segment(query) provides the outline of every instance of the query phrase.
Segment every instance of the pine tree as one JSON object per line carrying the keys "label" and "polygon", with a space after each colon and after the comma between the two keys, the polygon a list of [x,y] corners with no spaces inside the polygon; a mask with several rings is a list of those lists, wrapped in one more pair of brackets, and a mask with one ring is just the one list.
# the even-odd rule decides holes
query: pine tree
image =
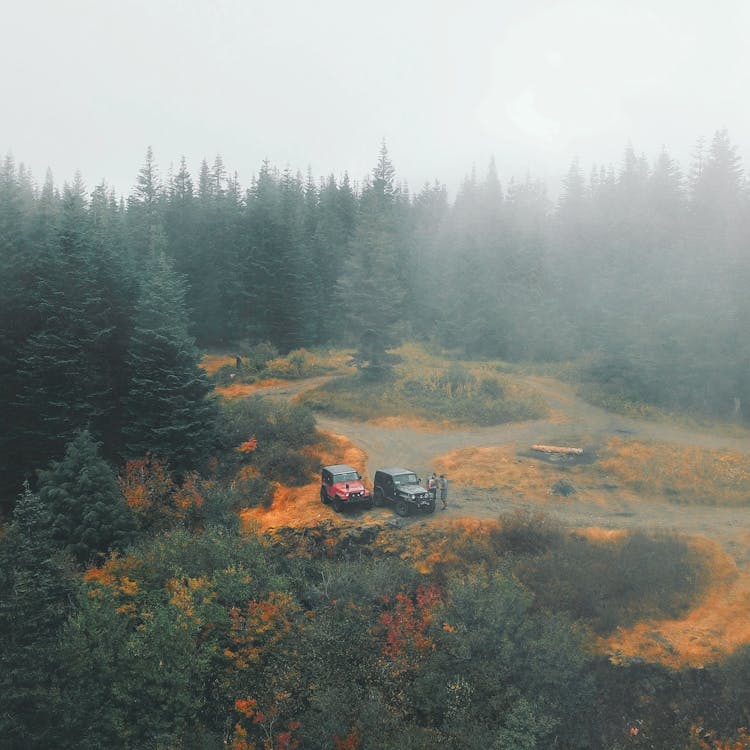
{"label": "pine tree", "polygon": [[211,170],[204,158],[201,166],[198,194],[189,210],[180,212],[171,211],[169,216],[171,233],[170,252],[177,261],[176,270],[184,273],[191,292],[189,298],[189,309],[198,341],[212,343],[234,341],[241,337],[238,333],[241,303],[241,262],[239,258],[240,239],[239,234],[240,213],[236,185],[228,190],[226,173],[221,156],[217,155]]}
{"label": "pine tree", "polygon": [[436,181],[433,185],[426,184],[414,200],[412,208],[413,236],[412,268],[414,293],[420,304],[412,311],[411,316],[416,329],[421,337],[427,338],[435,336],[435,322],[444,320],[453,295],[448,290],[454,289],[454,280],[446,267],[441,240],[446,230],[449,213],[446,188]]}
{"label": "pine tree", "polygon": [[150,260],[144,270],[144,280],[134,319],[134,328],[125,362],[130,376],[128,392],[124,400],[126,457],[137,458],[151,453],[167,460],[173,470],[197,469],[212,448],[216,411],[215,403],[207,398],[212,387],[198,364],[198,354],[187,328],[184,281],[174,271],[171,263],[162,253]]}
{"label": "pine tree", "polygon": [[165,241],[162,214],[163,197],[164,193],[160,180],[152,148],[148,146],[145,161],[138,174],[135,188],[128,200],[127,220],[130,249],[132,259],[137,266],[150,254],[164,249]]}
{"label": "pine tree", "polygon": [[[336,284],[349,251],[357,220],[357,199],[353,192],[346,174],[339,184],[331,174],[320,187],[315,196],[315,214],[314,237],[308,238],[311,248],[313,289],[311,293],[315,304],[316,339],[320,342],[334,341],[340,338],[344,324],[344,313],[337,294]],[[314,200],[308,188],[308,209],[312,212],[310,205]],[[308,220],[308,231],[312,222]]]}
{"label": "pine tree", "polygon": [[82,430],[67,446],[63,460],[53,462],[48,469],[39,471],[40,488],[38,493],[50,517],[50,530],[53,543],[69,553],[80,564],[84,564],[112,549],[123,549],[131,539],[135,524],[110,466],[99,454],[99,447],[87,430]]}
{"label": "pine tree", "polygon": [[382,143],[378,162],[372,173],[372,179],[361,197],[359,222],[351,244],[350,255],[344,265],[338,285],[338,295],[345,311],[350,335],[358,348],[354,361],[371,376],[385,375],[390,366],[387,350],[395,345],[405,332],[408,315],[407,301],[410,297],[412,276],[404,253],[405,235],[398,203],[399,192],[394,183],[395,171],[391,163],[385,143]]}
{"label": "pine tree", "polygon": [[37,253],[35,281],[30,291],[34,305],[33,326],[18,351],[19,388],[15,400],[18,409],[17,436],[25,454],[25,464],[34,468],[43,465],[62,452],[63,447],[80,428],[90,427],[97,436],[106,440],[110,455],[117,450],[120,428],[119,402],[122,396],[122,366],[130,316],[128,275],[120,262],[100,240],[106,238],[106,232],[93,226],[91,212],[86,210],[84,183],[78,179],[73,185],[65,187],[59,223],[52,239],[53,245]]}
{"label": "pine tree", "polygon": [[23,202],[15,164],[11,156],[7,156],[0,167],[0,264],[2,268],[0,275],[0,381],[0,424],[5,426],[0,432],[0,498],[14,498],[20,489],[23,476],[23,451],[19,449],[17,437],[8,427],[19,424],[21,417],[15,400],[22,381],[18,371],[18,349],[33,328],[35,300],[31,298],[30,291],[35,275],[31,237],[27,231],[28,221],[23,209]]}
{"label": "pine tree", "polygon": [[72,609],[74,583],[71,568],[60,555],[52,539],[50,514],[38,496],[31,492],[27,484],[15,507],[12,520],[0,542],[0,679],[0,693],[3,697],[0,713],[0,744],[9,748],[43,748],[55,745],[59,739],[60,718],[63,710],[56,678],[58,673],[57,650],[59,633]]}
{"label": "pine tree", "polygon": [[304,240],[305,198],[301,177],[288,170],[281,176],[265,161],[248,195],[244,228],[246,239],[242,254],[242,290],[245,318],[244,329],[250,339],[271,341],[285,351],[304,345],[312,334],[313,322],[309,309],[313,305],[310,260]]}
{"label": "pine tree", "polygon": [[744,173],[737,147],[732,143],[726,130],[716,131],[696,179],[692,197],[694,218],[697,237],[703,251],[709,253],[714,261],[720,263],[727,262],[731,264],[745,248],[742,243],[743,215],[746,204],[743,193]]}

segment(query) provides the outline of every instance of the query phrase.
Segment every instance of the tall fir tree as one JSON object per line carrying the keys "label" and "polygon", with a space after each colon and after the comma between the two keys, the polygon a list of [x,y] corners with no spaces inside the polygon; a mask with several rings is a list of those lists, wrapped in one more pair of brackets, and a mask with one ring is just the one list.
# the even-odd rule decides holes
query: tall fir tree
{"label": "tall fir tree", "polygon": [[[9,429],[10,425],[17,426],[23,418],[16,399],[23,380],[18,371],[18,352],[24,341],[34,329],[36,299],[32,293],[38,271],[34,256],[34,247],[45,245],[41,237],[34,238],[33,231],[27,231],[28,219],[24,213],[21,192],[14,160],[9,154],[0,165],[0,261],[2,268],[0,275],[0,393],[0,423],[8,427],[0,431],[0,498],[13,498],[20,490],[24,472],[24,454],[14,429]],[[9,501],[0,504],[0,508],[7,509]]]}
{"label": "tall fir tree", "polygon": [[180,471],[199,468],[212,450],[217,406],[208,396],[211,386],[198,364],[198,353],[188,332],[185,304],[185,287],[183,279],[174,272],[172,263],[161,253],[151,258],[144,269],[143,284],[135,312],[133,333],[126,358],[129,380],[128,392],[124,400],[124,419],[125,456],[131,458],[154,454],[168,461],[172,469]]}
{"label": "tall fir tree", "polygon": [[102,557],[111,550],[122,550],[132,539],[135,523],[110,466],[99,454],[99,447],[87,430],[83,430],[67,445],[64,457],[39,472],[39,496],[50,517],[51,542],[68,553],[81,565]]}
{"label": "tall fir tree", "polygon": [[359,221],[350,248],[350,254],[343,266],[338,285],[338,295],[346,315],[349,335],[358,348],[354,359],[360,367],[373,376],[383,374],[390,368],[387,350],[397,344],[406,332],[409,312],[406,305],[416,302],[410,296],[412,275],[404,254],[405,235],[398,203],[399,191],[395,183],[395,171],[389,157],[385,142],[382,143],[377,165],[373,169],[371,179],[361,196]]}
{"label": "tall fir tree", "polygon": [[38,271],[32,290],[35,307],[33,329],[18,350],[19,387],[15,400],[19,414],[18,437],[25,454],[24,465],[37,467],[60,455],[64,446],[80,428],[89,427],[98,437],[106,439],[110,453],[116,452],[120,429],[119,402],[122,396],[122,366],[130,314],[128,276],[116,257],[99,241],[88,210],[82,181],[78,178],[63,194],[59,226],[53,237],[53,245],[37,258]]}
{"label": "tall fir tree", "polygon": [[137,268],[151,253],[164,250],[165,241],[162,212],[163,212],[164,194],[152,148],[148,146],[144,163],[138,174],[135,188],[127,200],[127,216],[129,247],[132,262]]}
{"label": "tall fir tree", "polygon": [[58,655],[59,635],[67,617],[73,609],[74,582],[72,568],[60,553],[52,538],[50,513],[47,508],[27,484],[17,503],[10,523],[0,542],[0,680],[0,693],[3,697],[0,713],[0,743],[3,747],[34,750],[56,745],[59,740],[60,724],[64,709],[58,677],[59,671]]}

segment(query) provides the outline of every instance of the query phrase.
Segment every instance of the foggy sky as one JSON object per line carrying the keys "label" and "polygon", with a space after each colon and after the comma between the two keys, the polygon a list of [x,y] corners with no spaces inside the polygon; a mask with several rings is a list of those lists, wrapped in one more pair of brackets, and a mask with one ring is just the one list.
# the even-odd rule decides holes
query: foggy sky
{"label": "foggy sky", "polygon": [[49,165],[59,185],[80,169],[90,190],[104,178],[120,193],[129,194],[149,144],[163,173],[184,154],[195,177],[202,157],[211,163],[218,152],[246,187],[265,157],[277,166],[362,179],[375,163],[381,140],[385,138],[399,177],[414,191],[437,178],[454,191],[474,164],[481,175],[493,155],[502,181],[540,177],[554,190],[575,156],[586,172],[593,162],[618,164],[628,141],[652,159],[664,144],[685,169],[697,137],[725,127],[750,164],[750,59],[746,50],[750,29],[750,4],[740,0],[665,0],[464,0],[383,0],[367,3],[344,0],[127,0],[6,0],[2,5],[0,152],[28,164],[40,183]]}

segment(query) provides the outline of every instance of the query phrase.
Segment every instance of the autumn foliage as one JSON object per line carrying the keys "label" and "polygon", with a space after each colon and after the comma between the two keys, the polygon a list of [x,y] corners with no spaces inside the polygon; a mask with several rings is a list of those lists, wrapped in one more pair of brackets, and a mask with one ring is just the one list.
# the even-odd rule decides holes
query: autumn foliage
{"label": "autumn foliage", "polygon": [[427,632],[432,619],[434,609],[442,600],[440,590],[435,586],[419,586],[413,596],[400,591],[392,601],[386,598],[385,605],[392,607],[381,615],[380,624],[384,633],[383,655],[395,664],[409,657],[432,649],[435,645],[434,641],[428,636]]}
{"label": "autumn foliage", "polygon": [[231,746],[232,750],[296,750],[299,746],[298,740],[294,738],[294,732],[299,729],[300,723],[296,721],[288,721],[285,731],[274,731],[274,725],[278,711],[273,707],[265,713],[259,706],[258,702],[254,697],[240,698],[235,701],[234,708],[240,718],[234,725]]}
{"label": "autumn foliage", "polygon": [[196,472],[187,473],[180,484],[175,482],[164,462],[151,455],[144,458],[127,461],[123,472],[118,481],[127,503],[144,528],[166,528],[175,524],[193,525],[197,522],[204,503],[203,491],[200,478]]}
{"label": "autumn foliage", "polygon": [[239,670],[259,661],[263,652],[275,648],[285,636],[289,634],[293,626],[292,618],[297,609],[289,595],[277,592],[271,592],[267,599],[260,601],[250,601],[242,608],[235,607],[230,609],[230,645],[224,650],[224,654]]}
{"label": "autumn foliage", "polygon": [[691,748],[694,750],[750,750],[750,735],[746,727],[739,728],[736,733],[736,737],[732,739],[716,738],[714,734],[697,725],[691,726]]}

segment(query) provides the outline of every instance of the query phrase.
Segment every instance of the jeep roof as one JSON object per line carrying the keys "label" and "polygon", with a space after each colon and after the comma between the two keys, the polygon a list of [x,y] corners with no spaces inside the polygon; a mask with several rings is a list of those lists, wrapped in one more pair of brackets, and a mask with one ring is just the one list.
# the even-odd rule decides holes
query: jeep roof
{"label": "jeep roof", "polygon": [[416,474],[416,472],[412,470],[403,468],[393,467],[395,468],[390,468],[378,469],[378,473],[382,473],[390,475],[407,474]]}
{"label": "jeep roof", "polygon": [[340,464],[342,465],[331,465],[320,467],[324,470],[330,471],[333,475],[340,473],[356,471],[352,466],[346,465]]}

